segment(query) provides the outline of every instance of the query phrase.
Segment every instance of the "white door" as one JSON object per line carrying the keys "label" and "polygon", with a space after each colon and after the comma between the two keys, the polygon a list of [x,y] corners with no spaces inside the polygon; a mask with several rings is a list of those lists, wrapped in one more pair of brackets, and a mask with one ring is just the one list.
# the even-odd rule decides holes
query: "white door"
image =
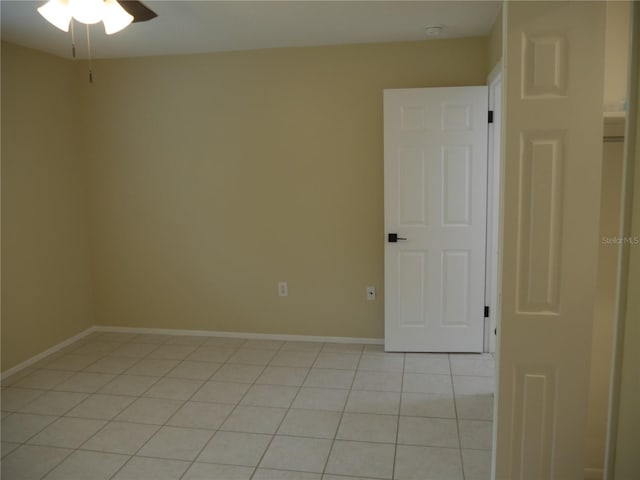
{"label": "white door", "polygon": [[384,90],[385,241],[385,351],[458,352],[482,352],[483,346],[487,162],[487,116],[488,94],[487,87],[464,87]]}
{"label": "white door", "polygon": [[514,480],[535,479],[583,479],[585,436],[597,263],[602,143],[605,2],[559,2],[504,2],[506,67],[503,126],[503,200],[500,322],[498,326],[498,379],[494,478]]}

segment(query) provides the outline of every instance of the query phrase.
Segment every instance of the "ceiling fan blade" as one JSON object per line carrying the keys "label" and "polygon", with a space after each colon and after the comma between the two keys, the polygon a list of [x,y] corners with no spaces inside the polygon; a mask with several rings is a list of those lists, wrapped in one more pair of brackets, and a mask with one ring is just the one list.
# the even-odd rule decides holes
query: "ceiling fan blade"
{"label": "ceiling fan blade", "polygon": [[133,23],[147,21],[157,17],[157,14],[143,4],[142,2],[134,0],[119,0],[118,2],[128,13],[134,17]]}

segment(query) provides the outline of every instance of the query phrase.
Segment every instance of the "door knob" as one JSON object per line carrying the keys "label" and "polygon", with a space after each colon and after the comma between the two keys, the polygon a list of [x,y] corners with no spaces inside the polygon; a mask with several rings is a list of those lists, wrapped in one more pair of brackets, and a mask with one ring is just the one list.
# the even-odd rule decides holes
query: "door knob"
{"label": "door knob", "polygon": [[396,243],[399,241],[404,241],[408,239],[403,237],[398,237],[398,234],[396,233],[389,233],[388,236],[388,242],[391,243]]}

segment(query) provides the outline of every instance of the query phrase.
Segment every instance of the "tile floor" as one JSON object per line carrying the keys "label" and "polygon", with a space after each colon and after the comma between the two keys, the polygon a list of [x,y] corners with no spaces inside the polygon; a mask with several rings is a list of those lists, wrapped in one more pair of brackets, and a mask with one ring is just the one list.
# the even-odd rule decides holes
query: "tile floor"
{"label": "tile floor", "polygon": [[6,480],[43,479],[247,480],[344,480],[355,479],[484,480],[489,479],[493,398],[493,359],[491,355],[385,354],[380,346],[234,339],[229,338],[95,333],[2,382],[2,478]]}

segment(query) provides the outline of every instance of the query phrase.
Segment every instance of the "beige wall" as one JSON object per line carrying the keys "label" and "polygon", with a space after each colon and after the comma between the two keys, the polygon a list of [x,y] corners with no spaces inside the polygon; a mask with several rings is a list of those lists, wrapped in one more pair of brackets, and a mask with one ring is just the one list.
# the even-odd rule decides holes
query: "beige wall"
{"label": "beige wall", "polygon": [[493,68],[502,58],[503,27],[503,12],[501,7],[498,15],[492,27],[488,37],[489,52],[488,57],[488,67],[489,73]]}
{"label": "beige wall", "polygon": [[[383,334],[383,194],[382,89],[391,88],[478,85],[486,83],[488,46],[486,37],[410,43],[268,50],[200,55],[99,61],[94,64],[95,84],[86,90],[91,137],[92,242],[94,253],[96,322],[103,325],[382,338]],[[289,282],[289,297],[278,298],[275,285],[281,280]],[[379,299],[371,303],[365,300],[365,286],[376,285]]]}
{"label": "beige wall", "polygon": [[604,110],[609,111],[622,111],[627,97],[627,92],[629,57],[631,2],[624,0],[607,0],[606,37]]}
{"label": "beige wall", "polygon": [[6,370],[93,325],[89,254],[86,179],[81,144],[83,119],[79,114],[77,71],[70,62],[31,50],[2,43],[2,348],[2,371]]}

